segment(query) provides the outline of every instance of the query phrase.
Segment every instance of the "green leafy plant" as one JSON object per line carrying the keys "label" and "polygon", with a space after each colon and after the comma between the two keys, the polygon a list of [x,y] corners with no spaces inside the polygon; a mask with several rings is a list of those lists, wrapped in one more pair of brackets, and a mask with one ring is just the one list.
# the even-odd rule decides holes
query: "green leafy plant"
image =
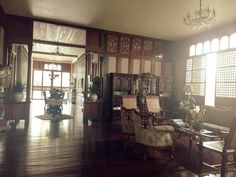
{"label": "green leafy plant", "polygon": [[59,89],[52,89],[50,92],[50,97],[48,98],[53,99],[63,99],[64,95],[64,92]]}
{"label": "green leafy plant", "polygon": [[97,94],[99,97],[100,91],[100,79],[98,76],[94,78],[91,85],[90,85],[88,89],[89,89],[90,94]]}
{"label": "green leafy plant", "polygon": [[21,81],[17,81],[16,84],[13,85],[12,88],[13,93],[16,93],[23,92],[25,89],[26,88],[25,83],[24,83]]}
{"label": "green leafy plant", "polygon": [[[52,114],[54,116],[58,114],[61,114],[62,112],[62,105],[48,105],[47,108],[47,112],[48,114]],[[64,92],[59,89],[52,89],[50,92],[50,97],[48,98],[53,99],[63,99],[64,97]]]}

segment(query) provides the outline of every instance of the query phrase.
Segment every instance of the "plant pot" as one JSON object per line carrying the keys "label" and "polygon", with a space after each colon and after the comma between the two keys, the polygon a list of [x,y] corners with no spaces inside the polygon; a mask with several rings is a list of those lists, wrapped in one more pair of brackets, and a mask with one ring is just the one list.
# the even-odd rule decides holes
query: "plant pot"
{"label": "plant pot", "polygon": [[19,93],[15,93],[14,96],[14,101],[17,102],[22,102],[24,97],[24,96],[23,92],[17,92]]}
{"label": "plant pot", "polygon": [[98,98],[97,94],[91,94],[90,97],[90,101],[92,102],[96,102]]}

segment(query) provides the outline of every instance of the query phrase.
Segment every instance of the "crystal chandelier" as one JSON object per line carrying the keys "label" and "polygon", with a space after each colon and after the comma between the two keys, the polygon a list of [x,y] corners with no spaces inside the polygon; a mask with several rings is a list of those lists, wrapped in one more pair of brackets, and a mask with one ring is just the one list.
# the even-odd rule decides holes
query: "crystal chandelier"
{"label": "crystal chandelier", "polygon": [[200,9],[194,11],[193,15],[192,15],[188,12],[186,16],[183,17],[183,22],[193,30],[198,30],[204,27],[205,27],[209,26],[215,22],[216,18],[216,12],[214,8],[209,8],[209,6],[206,8],[205,9],[201,7],[201,0],[200,1]]}

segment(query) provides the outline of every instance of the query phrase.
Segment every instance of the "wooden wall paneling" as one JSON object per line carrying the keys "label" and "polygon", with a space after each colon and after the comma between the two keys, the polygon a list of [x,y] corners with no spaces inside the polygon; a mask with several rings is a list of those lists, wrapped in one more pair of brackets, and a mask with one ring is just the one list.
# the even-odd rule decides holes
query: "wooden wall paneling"
{"label": "wooden wall paneling", "polygon": [[161,76],[161,65],[162,65],[161,61],[155,60],[154,63],[154,67],[155,67],[154,71],[154,75],[159,76]]}
{"label": "wooden wall paneling", "polygon": [[121,58],[121,71],[119,72],[127,74],[129,73],[129,58]]}
{"label": "wooden wall paneling", "polygon": [[143,73],[151,73],[151,60],[145,59],[144,62],[144,69]]}
{"label": "wooden wall paneling", "polygon": [[7,42],[8,44],[13,43],[27,44],[31,45],[32,44],[33,36],[33,20],[29,18],[7,15],[6,25],[7,37]]}
{"label": "wooden wall paneling", "polygon": [[143,40],[143,57],[148,58],[152,58],[153,56],[153,44],[152,40]]}
{"label": "wooden wall paneling", "polygon": [[117,65],[116,67],[117,62],[117,58],[112,56],[109,56],[108,59],[108,73],[116,73]]}
{"label": "wooden wall paneling", "polygon": [[113,53],[118,53],[118,47],[119,39],[118,35],[117,35],[114,33],[108,33],[107,36],[107,52],[110,53],[110,52]]}
{"label": "wooden wall paneling", "polygon": [[117,73],[121,73],[121,65],[122,63],[121,58],[122,57],[118,56],[116,58],[116,71]]}
{"label": "wooden wall paneling", "polygon": [[138,59],[133,59],[133,69],[131,70],[133,70],[132,74],[140,74],[140,64],[141,62],[140,61],[142,60]]}
{"label": "wooden wall paneling", "polygon": [[103,34],[104,32],[100,30],[95,30],[87,29],[86,32],[86,51],[89,52],[101,53],[103,52],[104,44],[104,34]]}
{"label": "wooden wall paneling", "polygon": [[142,48],[142,40],[139,38],[133,38],[132,49],[132,56],[138,58],[142,57],[141,56]]}
{"label": "wooden wall paneling", "polygon": [[122,54],[129,56],[131,49],[130,51],[131,47],[130,49],[131,44],[130,46],[131,41],[129,37],[123,36],[121,36],[120,39],[120,48],[119,52]]}

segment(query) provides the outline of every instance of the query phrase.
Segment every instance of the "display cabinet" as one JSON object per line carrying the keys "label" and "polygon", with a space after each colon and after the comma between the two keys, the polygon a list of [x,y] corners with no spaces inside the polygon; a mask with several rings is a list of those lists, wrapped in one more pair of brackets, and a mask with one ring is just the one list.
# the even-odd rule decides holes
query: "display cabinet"
{"label": "display cabinet", "polygon": [[0,65],[0,132],[3,131],[5,131],[7,128],[7,121],[5,111],[6,113],[6,105],[9,101],[9,97],[7,93],[8,89],[9,91],[11,80],[11,67],[9,66],[4,65]]}
{"label": "display cabinet", "polygon": [[122,96],[125,95],[133,95],[135,94],[135,90],[134,88],[135,82],[134,78],[138,76],[137,75],[131,74],[112,73],[111,73],[109,74],[108,75],[108,96],[107,98],[109,111],[108,118],[109,120],[113,120],[120,119],[120,110],[122,102]]}

